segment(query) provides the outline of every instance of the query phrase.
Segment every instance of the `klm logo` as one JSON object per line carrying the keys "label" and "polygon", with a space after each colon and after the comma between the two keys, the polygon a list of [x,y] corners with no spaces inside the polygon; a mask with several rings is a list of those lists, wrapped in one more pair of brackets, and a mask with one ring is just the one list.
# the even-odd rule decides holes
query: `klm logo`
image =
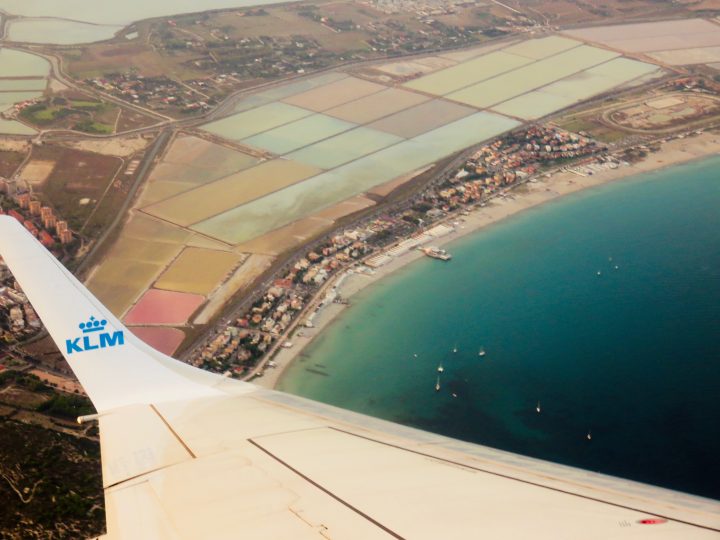
{"label": "klm logo", "polygon": [[107,324],[107,320],[98,320],[90,316],[90,321],[78,324],[84,336],[73,339],[66,339],[66,351],[68,355],[81,352],[120,346],[124,345],[124,335],[123,331],[106,332],[105,328]]}

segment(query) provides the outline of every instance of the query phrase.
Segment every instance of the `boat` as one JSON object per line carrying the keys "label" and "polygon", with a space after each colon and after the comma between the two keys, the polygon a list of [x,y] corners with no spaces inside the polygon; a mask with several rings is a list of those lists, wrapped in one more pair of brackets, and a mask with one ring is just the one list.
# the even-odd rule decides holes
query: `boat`
{"label": "boat", "polygon": [[587,440],[592,440],[592,436],[591,431],[588,431],[588,432],[586,436]]}
{"label": "boat", "polygon": [[453,353],[457,353],[458,352],[458,348],[457,345],[455,345],[452,351]]}
{"label": "boat", "polygon": [[445,250],[434,246],[432,246],[425,248],[421,248],[421,251],[428,256],[439,260],[448,261],[452,259],[452,255]]}
{"label": "boat", "polygon": [[438,372],[440,373],[444,372],[444,366],[443,368],[442,363],[440,363],[437,369]]}
{"label": "boat", "polygon": [[483,357],[486,355],[486,351],[481,347],[478,353],[478,356]]}
{"label": "boat", "polygon": [[540,401],[538,401],[536,407],[536,411],[539,415],[541,412],[541,408]]}
{"label": "boat", "polygon": [[440,376],[438,375],[435,387],[435,391],[438,392],[440,389]]}

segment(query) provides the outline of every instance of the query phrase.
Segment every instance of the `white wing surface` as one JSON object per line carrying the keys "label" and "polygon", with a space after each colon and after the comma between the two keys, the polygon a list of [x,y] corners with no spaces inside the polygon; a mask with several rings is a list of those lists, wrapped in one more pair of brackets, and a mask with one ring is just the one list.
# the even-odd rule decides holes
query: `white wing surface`
{"label": "white wing surface", "polygon": [[400,539],[539,538],[575,540],[619,538],[720,539],[720,506],[718,502],[520,456],[419,431],[209,374],[171,359],[138,341],[14,219],[0,216],[0,255],[4,258],[98,410],[106,506],[108,539]]}

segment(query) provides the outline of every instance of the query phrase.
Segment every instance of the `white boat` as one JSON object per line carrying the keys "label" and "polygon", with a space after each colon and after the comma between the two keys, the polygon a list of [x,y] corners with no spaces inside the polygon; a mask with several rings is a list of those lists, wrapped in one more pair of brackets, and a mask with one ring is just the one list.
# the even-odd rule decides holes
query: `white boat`
{"label": "white boat", "polygon": [[586,436],[587,440],[592,440],[592,436],[591,431],[588,431],[588,432]]}
{"label": "white boat", "polygon": [[444,366],[443,368],[442,363],[440,363],[437,369],[438,372],[440,373],[444,372]]}
{"label": "white boat", "polygon": [[458,348],[456,344],[453,349],[453,353],[457,353],[458,352]]}
{"label": "white boat", "polygon": [[436,392],[438,392],[440,389],[440,376],[438,376],[437,379],[435,387]]}
{"label": "white boat", "polygon": [[541,409],[540,400],[539,402],[538,400],[536,407],[536,411],[539,415],[541,411]]}
{"label": "white boat", "polygon": [[478,353],[478,356],[483,357],[486,355],[486,351],[481,347]]}

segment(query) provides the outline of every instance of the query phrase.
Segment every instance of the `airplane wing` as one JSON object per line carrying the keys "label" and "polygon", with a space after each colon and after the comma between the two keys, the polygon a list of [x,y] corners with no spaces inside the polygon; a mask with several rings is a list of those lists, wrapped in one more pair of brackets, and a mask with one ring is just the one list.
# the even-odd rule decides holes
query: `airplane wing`
{"label": "airplane wing", "polygon": [[201,371],[157,352],[135,337],[14,219],[0,215],[0,252],[98,410],[108,539],[396,539],[543,538],[577,540],[618,538],[707,539],[720,537],[720,502],[528,458],[412,429]]}

